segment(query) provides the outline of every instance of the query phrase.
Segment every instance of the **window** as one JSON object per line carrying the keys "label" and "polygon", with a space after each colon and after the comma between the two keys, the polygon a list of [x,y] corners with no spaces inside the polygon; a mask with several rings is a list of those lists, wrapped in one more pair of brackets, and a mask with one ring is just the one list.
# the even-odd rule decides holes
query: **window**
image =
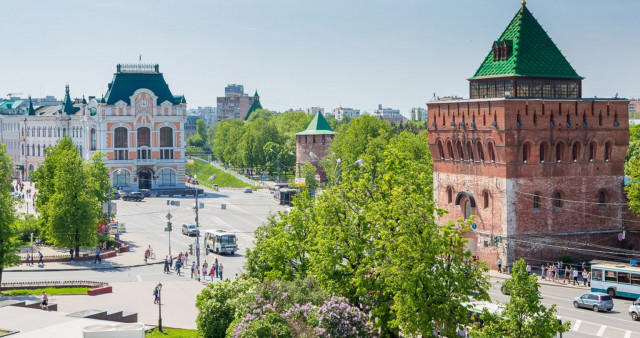
{"label": "window", "polygon": [[586,113],[583,112],[582,121],[583,119],[583,124],[586,128],[588,125],[586,118]]}
{"label": "window", "polygon": [[573,144],[572,151],[572,159],[575,164],[578,160],[579,156],[579,146],[578,142],[576,142]]}
{"label": "window", "polygon": [[554,206],[559,209],[562,208],[562,199],[561,194],[560,192],[556,192],[554,198]]}
{"label": "window", "polygon": [[611,144],[610,142],[606,142],[605,144],[604,155],[604,160],[605,162],[609,162],[611,149]]}
{"label": "window", "polygon": [[540,208],[540,197],[538,193],[535,193],[533,197],[533,209],[535,210],[539,210]]}
{"label": "window", "polygon": [[626,272],[618,272],[618,283],[630,284],[631,282],[631,280],[630,273]]}
{"label": "window", "polygon": [[160,149],[160,159],[172,159],[174,158],[174,154],[173,149]]}
{"label": "window", "polygon": [[613,123],[615,127],[621,126],[620,125],[620,124],[618,120],[618,116],[617,112],[615,113],[614,114],[614,123]]}
{"label": "window", "polygon": [[599,126],[602,126],[603,121],[602,120],[602,114],[600,111],[598,119],[599,123]]}
{"label": "window", "polygon": [[599,269],[593,269],[592,272],[592,280],[596,280],[601,281],[603,278],[603,270]]}
{"label": "window", "polygon": [[447,203],[450,204],[453,202],[453,189],[451,187],[447,187]]}
{"label": "window", "polygon": [[558,162],[558,163],[562,161],[564,149],[564,144],[562,143],[558,143],[556,146],[556,162]]}
{"label": "window", "polygon": [[176,175],[175,171],[168,168],[164,168],[159,171],[159,176],[158,185],[163,186],[175,186],[176,184]]}
{"label": "window", "polygon": [[568,112],[566,116],[566,121],[567,127],[570,127],[568,128],[572,127],[570,115]]}
{"label": "window", "polygon": [[125,187],[127,187],[131,185],[131,175],[129,171],[125,170],[119,169],[113,175],[112,183],[114,188]]}
{"label": "window", "polygon": [[97,137],[95,128],[92,128],[90,132],[90,150],[96,150],[97,144]]}
{"label": "window", "polygon": [[605,281],[617,282],[617,271],[612,271],[609,270],[605,271]]}
{"label": "window", "polygon": [[445,158],[444,150],[442,145],[442,141],[439,140],[437,144],[438,154],[441,160],[444,160]]}
{"label": "window", "polygon": [[173,147],[173,129],[169,127],[164,127],[160,128],[160,147]]}
{"label": "window", "polygon": [[533,116],[533,125],[536,126],[537,126],[537,115],[536,111],[534,111]]}
{"label": "window", "polygon": [[468,157],[471,163],[475,161],[474,153],[473,152],[472,145],[471,141],[468,141],[466,147]]}
{"label": "window", "polygon": [[486,161],[485,160],[483,148],[481,141],[478,140],[477,143],[477,151],[479,156],[479,160],[482,162]]}
{"label": "window", "polygon": [[150,139],[150,129],[147,127],[141,127],[137,129],[137,145],[138,147],[145,146],[151,146]]}
{"label": "window", "polygon": [[486,191],[484,191],[483,194],[483,205],[484,209],[490,208],[489,207],[489,193]]}
{"label": "window", "polygon": [[488,150],[491,164],[496,162],[496,157],[493,143],[490,142],[488,145]]}
{"label": "window", "polygon": [[126,150],[116,150],[114,153],[114,159],[117,160],[128,160],[128,151]]}
{"label": "window", "polygon": [[460,161],[464,161],[464,154],[461,141],[457,141],[456,146],[456,150],[458,153],[458,157]]}
{"label": "window", "polygon": [[550,115],[550,126],[555,127],[556,125],[554,117],[554,115],[552,112]]}
{"label": "window", "polygon": [[605,203],[606,199],[606,195],[605,191],[600,191],[598,197],[598,201],[600,209],[605,209],[606,205]]}
{"label": "window", "polygon": [[522,123],[520,114],[518,111],[517,116],[517,126],[520,127],[522,126]]}
{"label": "window", "polygon": [[115,138],[115,148],[127,148],[128,146],[128,131],[126,128],[122,127],[117,127],[114,132]]}
{"label": "window", "polygon": [[593,162],[595,157],[596,151],[596,147],[595,142],[591,142],[589,145],[589,162]]}
{"label": "window", "polygon": [[137,158],[140,159],[151,159],[151,150],[149,149],[138,149],[137,152]]}
{"label": "window", "polygon": [[546,151],[546,147],[547,149],[546,143],[541,143],[539,149],[539,161],[540,163],[544,163],[545,161]]}
{"label": "window", "polygon": [[522,153],[523,159],[523,163],[528,163],[530,151],[530,145],[529,143],[525,143],[523,146]]}
{"label": "window", "polygon": [[454,160],[454,152],[453,148],[452,143],[453,142],[449,141],[447,143],[447,150],[449,155],[449,159],[452,160]]}
{"label": "window", "polygon": [[640,285],[640,274],[631,274],[631,284],[636,285]]}
{"label": "window", "polygon": [[470,200],[467,199],[464,204],[464,210],[465,220],[469,219],[471,216],[473,211],[472,209]]}

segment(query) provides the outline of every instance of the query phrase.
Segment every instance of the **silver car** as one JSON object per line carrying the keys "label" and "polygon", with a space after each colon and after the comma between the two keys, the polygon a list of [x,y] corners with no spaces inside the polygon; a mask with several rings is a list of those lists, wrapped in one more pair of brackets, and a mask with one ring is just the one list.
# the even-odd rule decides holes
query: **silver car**
{"label": "silver car", "polygon": [[604,293],[592,292],[583,295],[579,297],[574,298],[573,303],[574,307],[577,308],[583,307],[592,309],[596,312],[601,311],[611,311],[614,305],[612,298],[608,294]]}
{"label": "silver car", "polygon": [[192,236],[198,235],[197,234],[197,228],[195,224],[185,223],[182,226],[182,231],[183,235]]}

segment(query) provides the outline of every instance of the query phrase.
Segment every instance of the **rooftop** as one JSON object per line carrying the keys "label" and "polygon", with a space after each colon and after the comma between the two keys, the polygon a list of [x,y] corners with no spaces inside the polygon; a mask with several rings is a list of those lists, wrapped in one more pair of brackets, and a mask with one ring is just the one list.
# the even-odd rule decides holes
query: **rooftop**
{"label": "rooftop", "polygon": [[297,135],[314,135],[331,134],[335,134],[327,121],[321,112],[317,112],[313,119],[305,130],[296,134]]}
{"label": "rooftop", "polygon": [[117,70],[111,83],[109,83],[107,92],[104,98],[106,104],[112,105],[121,100],[131,106],[130,98],[136,90],[143,88],[150,90],[156,95],[158,99],[156,105],[168,101],[174,104],[187,103],[183,96],[174,96],[170,90],[163,76],[159,71],[159,65],[155,64],[118,64],[116,68]]}

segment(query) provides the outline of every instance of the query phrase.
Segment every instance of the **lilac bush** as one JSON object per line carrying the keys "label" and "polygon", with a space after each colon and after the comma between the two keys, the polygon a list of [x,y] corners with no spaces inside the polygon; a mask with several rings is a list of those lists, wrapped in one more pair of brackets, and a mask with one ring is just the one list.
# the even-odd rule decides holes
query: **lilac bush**
{"label": "lilac bush", "polygon": [[336,338],[339,337],[352,338],[369,337],[373,336],[373,324],[369,322],[366,314],[356,307],[349,305],[347,298],[333,296],[330,300],[326,301],[317,311],[318,321],[318,326],[315,330],[318,337]]}

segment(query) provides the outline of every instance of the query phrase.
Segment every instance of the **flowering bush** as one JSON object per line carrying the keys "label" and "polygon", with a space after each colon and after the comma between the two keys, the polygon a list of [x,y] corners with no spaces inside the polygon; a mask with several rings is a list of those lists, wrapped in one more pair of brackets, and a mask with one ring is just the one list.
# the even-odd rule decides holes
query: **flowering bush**
{"label": "flowering bush", "polygon": [[314,330],[319,337],[335,338],[340,337],[350,338],[369,337],[373,336],[372,327],[372,323],[368,321],[367,315],[354,306],[349,305],[347,298],[333,296],[330,300],[325,302],[317,311],[318,319],[318,327]]}

